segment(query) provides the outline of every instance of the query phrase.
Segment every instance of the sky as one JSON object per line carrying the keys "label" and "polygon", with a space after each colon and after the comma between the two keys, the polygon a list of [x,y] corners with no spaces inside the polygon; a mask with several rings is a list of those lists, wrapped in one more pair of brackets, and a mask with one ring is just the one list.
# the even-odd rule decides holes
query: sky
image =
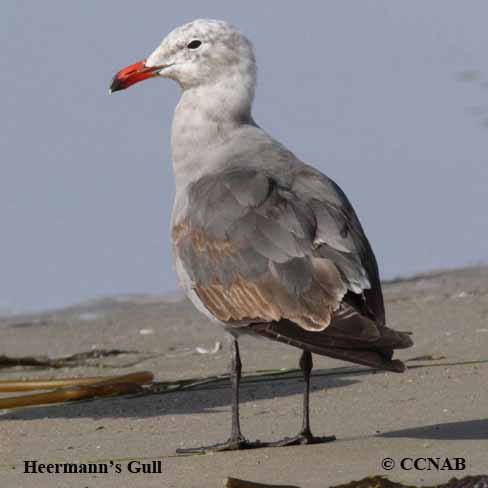
{"label": "sky", "polygon": [[414,0],[408,2],[332,0],[322,2],[130,1],[4,0],[0,7],[0,269],[0,312],[50,309],[102,296],[130,293],[165,293],[178,288],[171,255],[169,228],[174,189],[170,152],[170,125],[180,89],[172,80],[154,79],[110,96],[107,89],[115,71],[148,55],[174,27],[196,18],[221,18],[233,23],[254,42],[258,64],[258,86],[253,114],[258,123],[306,162],[314,165],[341,185],[355,207],[378,258],[383,279],[431,270],[488,262],[488,38],[486,1]]}

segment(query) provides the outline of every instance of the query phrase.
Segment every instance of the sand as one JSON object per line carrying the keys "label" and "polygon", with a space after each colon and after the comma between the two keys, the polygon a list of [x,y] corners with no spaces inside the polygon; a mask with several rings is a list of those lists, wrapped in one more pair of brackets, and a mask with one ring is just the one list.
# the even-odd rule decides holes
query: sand
{"label": "sand", "polygon": [[[325,487],[379,474],[404,483],[429,484],[471,474],[488,473],[488,267],[477,267],[423,275],[384,284],[389,326],[412,331],[416,346],[397,354],[410,368],[403,374],[377,372],[356,365],[315,356],[311,410],[312,428],[316,434],[335,434],[338,440],[330,444],[209,454],[202,456],[176,456],[174,449],[222,441],[227,437],[230,424],[230,390],[225,381],[190,391],[100,399],[69,404],[26,408],[0,412],[0,486],[13,487],[150,487],[206,488],[221,487],[227,475],[264,483],[297,485],[303,488]],[[0,353],[14,357],[30,355],[57,357],[98,349],[130,350],[135,352],[89,360],[83,366],[54,369],[13,368],[1,369],[0,380],[115,374],[144,370],[153,371],[158,382],[224,374],[228,366],[228,348],[224,334],[179,297],[127,296],[97,301],[41,314],[0,318]],[[248,379],[242,387],[241,421],[244,434],[251,438],[270,440],[297,433],[300,424],[302,383],[298,371],[266,380]],[[245,375],[264,369],[296,368],[300,352],[290,346],[247,338],[240,342]],[[41,463],[109,463],[109,474],[24,474],[24,460],[35,460]],[[431,458],[465,459],[465,470],[429,469],[401,469],[402,458]],[[129,473],[128,462],[132,468],[161,459],[161,473]],[[200,354],[196,347],[212,349],[219,340],[224,346],[216,353]],[[382,458],[391,457],[396,465],[389,471],[382,468]]]}

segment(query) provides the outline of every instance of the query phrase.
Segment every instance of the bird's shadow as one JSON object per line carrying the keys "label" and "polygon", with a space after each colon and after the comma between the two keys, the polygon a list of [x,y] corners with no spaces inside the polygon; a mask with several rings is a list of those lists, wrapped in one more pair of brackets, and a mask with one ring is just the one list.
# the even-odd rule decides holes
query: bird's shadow
{"label": "bird's shadow", "polygon": [[[19,420],[35,420],[51,418],[83,418],[100,419],[117,417],[136,418],[144,418],[171,415],[214,412],[220,409],[227,409],[231,402],[231,392],[228,380],[220,380],[207,383],[188,390],[162,393],[153,392],[142,395],[105,398],[61,404],[17,409],[0,416],[0,421]],[[455,422],[441,423],[381,433],[376,437],[444,440],[488,440],[488,418]],[[303,391],[303,382],[299,371],[284,375],[245,378],[241,385],[241,403],[254,402],[265,399],[281,398],[293,395],[300,395]],[[315,370],[312,381],[314,391],[346,387],[359,382],[359,377],[368,374],[384,374],[370,369],[342,368],[336,370]]]}
{"label": "bird's shadow", "polygon": [[476,419],[463,421],[442,423],[387,432],[378,435],[378,437],[391,438],[407,438],[420,439],[443,440],[484,440],[488,439],[488,419]]}
{"label": "bird's shadow", "polygon": [[[154,393],[154,388],[152,393],[133,396],[124,396],[108,398],[103,398],[53,405],[21,408],[7,412],[0,416],[0,421],[19,420],[33,420],[51,418],[88,418],[97,419],[118,417],[137,418],[158,417],[156,416],[214,412],[221,408],[227,409],[231,402],[231,391],[228,379],[212,382],[184,391]],[[303,391],[304,385],[299,371],[283,376],[257,377],[244,378],[241,384],[241,404],[267,399],[285,397],[292,395],[300,395]],[[357,379],[352,378],[350,372],[346,372],[346,379],[337,373],[332,373],[326,370],[315,370],[312,380],[312,391],[345,387],[357,383]],[[356,369],[354,375],[370,374],[375,372],[367,369],[361,370]]]}

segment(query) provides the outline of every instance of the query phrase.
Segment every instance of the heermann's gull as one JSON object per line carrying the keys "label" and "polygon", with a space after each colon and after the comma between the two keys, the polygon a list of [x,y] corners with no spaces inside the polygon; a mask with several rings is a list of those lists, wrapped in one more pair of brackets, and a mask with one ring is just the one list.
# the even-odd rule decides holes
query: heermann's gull
{"label": "heermann's gull", "polygon": [[[250,115],[256,80],[255,59],[250,41],[226,22],[214,20],[197,20],[173,30],[149,57],[120,71],[113,79],[111,91],[121,90],[139,81],[156,76],[175,79],[182,87],[182,95],[175,112],[172,131],[172,154],[176,184],[176,195],[172,218],[172,238],[178,276],[190,299],[199,310],[223,326],[233,337],[231,380],[233,389],[232,430],[229,440],[221,444],[181,451],[190,452],[325,442],[335,437],[313,437],[309,423],[309,388],[313,353],[396,372],[404,371],[403,362],[392,359],[394,349],[411,347],[410,335],[386,327],[384,306],[376,259],[353,208],[340,188],[330,179],[302,161],[258,126]],[[297,436],[273,443],[249,442],[241,433],[239,421],[239,388],[241,368],[237,338],[242,332],[265,337],[304,349],[299,363],[305,379],[303,427]]]}

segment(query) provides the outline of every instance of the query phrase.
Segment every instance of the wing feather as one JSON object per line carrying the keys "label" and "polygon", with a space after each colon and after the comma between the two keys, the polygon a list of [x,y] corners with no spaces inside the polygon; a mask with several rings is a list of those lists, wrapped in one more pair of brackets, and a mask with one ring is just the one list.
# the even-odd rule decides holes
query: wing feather
{"label": "wing feather", "polygon": [[394,371],[403,371],[402,361],[392,361],[393,349],[412,346],[409,334],[386,328],[383,298],[376,259],[353,208],[340,188],[331,180],[313,168],[299,163],[291,178],[279,181],[277,176],[244,165],[202,178],[189,187],[186,206],[173,225],[173,240],[178,270],[198,308],[232,327],[248,327],[256,333],[315,353]]}
{"label": "wing feather", "polygon": [[289,318],[307,330],[322,330],[329,325],[333,312],[338,309],[348,288],[333,261],[319,254],[313,244],[316,232],[316,218],[311,207],[302,202],[294,193],[263,173],[253,169],[237,169],[199,179],[190,189],[188,209],[173,229],[175,253],[192,282],[191,286],[211,313],[222,321],[239,323],[259,321],[263,322]]}

